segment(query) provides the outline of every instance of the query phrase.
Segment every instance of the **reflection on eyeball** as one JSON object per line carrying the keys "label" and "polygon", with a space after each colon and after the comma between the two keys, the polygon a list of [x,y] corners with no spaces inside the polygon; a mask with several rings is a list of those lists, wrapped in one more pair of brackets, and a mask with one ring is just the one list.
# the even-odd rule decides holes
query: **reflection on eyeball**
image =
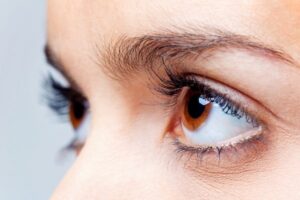
{"label": "reflection on eyeball", "polygon": [[222,146],[227,144],[225,143],[235,138],[245,137],[249,137],[255,128],[253,124],[248,121],[246,116],[234,116],[229,113],[225,112],[223,108],[217,103],[206,99],[201,97],[201,95],[192,95],[187,100],[181,119],[181,124],[185,140],[192,145],[207,146]]}

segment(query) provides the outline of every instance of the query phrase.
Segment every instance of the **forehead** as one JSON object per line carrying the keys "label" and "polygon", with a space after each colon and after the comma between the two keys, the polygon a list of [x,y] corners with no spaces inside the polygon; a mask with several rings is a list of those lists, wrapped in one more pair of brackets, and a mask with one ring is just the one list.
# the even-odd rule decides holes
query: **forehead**
{"label": "forehead", "polygon": [[244,35],[250,36],[279,47],[291,54],[296,60],[300,56],[293,52],[299,52],[299,48],[297,44],[300,40],[300,30],[296,29],[300,24],[300,3],[296,0],[279,0],[275,2],[271,0],[257,0],[243,1],[229,0],[217,1],[195,0],[184,1],[174,0],[153,0],[149,1],[131,0],[88,0],[90,1],[76,0],[71,1],[63,0],[49,0],[48,7],[48,38],[49,42],[56,52],[59,52],[66,57],[75,57],[71,54],[80,54],[91,51],[92,47],[96,45],[101,47],[115,38],[123,36],[135,36],[149,33],[164,29],[172,29],[172,27],[183,28],[187,26],[192,27],[213,27]]}

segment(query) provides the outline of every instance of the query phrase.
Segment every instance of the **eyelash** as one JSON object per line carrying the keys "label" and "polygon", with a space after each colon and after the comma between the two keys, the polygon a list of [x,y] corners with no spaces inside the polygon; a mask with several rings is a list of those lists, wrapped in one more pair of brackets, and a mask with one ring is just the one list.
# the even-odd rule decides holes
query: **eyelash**
{"label": "eyelash", "polygon": [[[56,80],[50,75],[45,79],[44,84],[45,88],[47,92],[46,95],[46,100],[49,108],[60,117],[65,121],[70,119],[68,118],[70,106],[72,102],[83,102],[81,103],[87,102],[87,100],[81,93],[69,86],[64,86]],[[64,146],[63,150],[68,150],[75,151],[77,148],[77,136],[75,135],[65,148]]]}
{"label": "eyelash", "polygon": [[167,78],[158,77],[160,82],[158,86],[154,89],[165,96],[171,97],[169,101],[165,104],[168,106],[174,106],[178,104],[178,100],[183,88],[187,88],[192,91],[200,93],[202,98],[213,103],[217,104],[221,107],[225,114],[228,114],[239,119],[245,117],[248,123],[250,123],[254,126],[257,127],[259,123],[257,119],[253,116],[248,113],[243,107],[229,99],[226,95],[221,94],[207,85],[197,80],[196,75],[190,74],[181,73],[176,73],[168,69],[166,69]]}
{"label": "eyelash", "polygon": [[[200,75],[193,74],[189,73],[177,73],[167,68],[165,72],[166,72],[166,78],[160,76],[156,74],[159,81],[159,85],[154,90],[165,96],[170,97],[168,101],[166,102],[166,106],[173,108],[177,105],[185,102],[179,101],[183,88],[200,93],[202,98],[211,102],[217,104],[221,107],[225,114],[228,114],[239,119],[245,117],[246,121],[254,127],[259,127],[259,125],[262,125],[262,122],[255,117],[250,114],[247,110],[237,103],[231,100],[225,95],[218,92],[210,87],[204,83],[200,82],[196,77]],[[245,150],[256,149],[259,145],[263,144],[264,139],[263,134],[258,134],[250,138],[246,138],[234,144],[230,144],[223,146],[214,146],[194,147],[188,146],[182,143],[178,139],[174,138],[172,144],[176,147],[175,152],[179,154],[181,158],[185,154],[191,155],[189,157],[195,156],[198,158],[202,158],[207,155],[212,153],[217,156],[219,162],[222,154],[234,153],[238,153],[239,149]]]}
{"label": "eyelash", "polygon": [[[264,151],[266,147],[266,139],[263,134],[260,134],[241,141],[235,144],[230,144],[225,146],[217,147],[209,147],[211,146],[203,147],[193,147],[187,146],[176,139],[173,140],[172,143],[175,147],[175,151],[181,159],[186,156],[187,160],[186,161],[190,161],[194,157],[196,158],[196,162],[201,164],[205,157],[211,155],[218,159],[212,163],[208,163],[206,164],[220,165],[222,160],[222,155],[224,155],[228,158],[230,162],[243,163],[245,162],[241,162],[244,157],[241,155],[242,153],[246,154],[246,158],[249,160],[255,160],[255,158],[258,154],[258,150]],[[238,159],[233,159],[238,156]]]}
{"label": "eyelash", "polygon": [[[234,117],[240,118],[245,117],[248,123],[252,123],[253,127],[257,127],[260,123],[257,119],[248,113],[243,107],[229,99],[226,95],[221,94],[207,85],[199,81],[194,74],[186,73],[177,73],[166,68],[166,77],[160,77],[158,74],[159,84],[154,89],[162,95],[169,97],[165,105],[166,107],[174,109],[179,103],[179,98],[182,92],[183,88],[200,93],[205,100],[216,103],[221,107],[225,114],[228,114]],[[87,100],[83,95],[71,87],[67,87],[63,86],[50,75],[45,81],[48,94],[46,97],[48,102],[48,106],[57,114],[65,119],[68,115],[70,103],[76,101],[86,102]],[[247,139],[236,144],[232,144],[221,147],[189,147],[174,138],[173,143],[176,147],[176,152],[181,154],[188,154],[197,156],[199,158],[211,153],[215,153],[220,160],[221,153],[237,152],[237,149],[252,146],[247,144],[251,143],[261,142],[263,137],[260,133],[259,135],[249,139]],[[75,144],[77,141],[75,137],[65,149],[76,150]]]}

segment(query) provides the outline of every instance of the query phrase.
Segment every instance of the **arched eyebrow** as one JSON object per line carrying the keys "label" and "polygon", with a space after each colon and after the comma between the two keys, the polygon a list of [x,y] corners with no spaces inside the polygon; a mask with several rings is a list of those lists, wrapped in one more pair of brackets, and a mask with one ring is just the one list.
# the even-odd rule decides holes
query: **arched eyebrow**
{"label": "arched eyebrow", "polygon": [[[146,71],[161,63],[178,63],[185,59],[197,58],[202,55],[211,55],[218,50],[226,51],[227,50],[234,49],[245,50],[257,56],[262,56],[273,61],[275,60],[286,63],[290,65],[297,65],[292,57],[279,48],[273,47],[258,40],[252,37],[233,33],[217,29],[206,28],[206,29],[194,30],[166,31],[157,31],[156,33],[143,35],[134,37],[123,36],[111,41],[107,46],[100,45],[96,45],[95,51],[97,64],[116,79],[126,79],[131,74],[138,71]],[[45,47],[45,53],[48,63],[61,72],[68,78],[70,77],[64,72],[64,68],[48,43]]]}
{"label": "arched eyebrow", "polygon": [[97,49],[100,66],[105,68],[112,75],[118,79],[126,78],[127,76],[136,71],[145,71],[162,63],[179,63],[186,59],[196,58],[203,55],[207,56],[212,55],[218,50],[226,51],[232,49],[244,50],[249,52],[256,56],[262,56],[273,61],[278,61],[294,65],[296,65],[292,57],[278,48],[276,48],[257,40],[252,37],[236,34],[216,29],[200,29],[202,30],[168,31],[162,31],[157,33],[144,35],[135,37],[130,37],[124,36],[113,41],[105,48],[101,49]]}

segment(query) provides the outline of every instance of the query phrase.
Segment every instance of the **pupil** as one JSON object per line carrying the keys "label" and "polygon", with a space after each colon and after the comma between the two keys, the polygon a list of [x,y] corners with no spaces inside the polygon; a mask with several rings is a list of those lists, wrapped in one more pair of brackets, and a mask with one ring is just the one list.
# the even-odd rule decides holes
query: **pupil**
{"label": "pupil", "polygon": [[85,107],[82,102],[75,101],[74,103],[73,101],[73,107],[74,117],[77,119],[82,119],[84,117],[85,111]]}
{"label": "pupil", "polygon": [[195,119],[196,119],[202,115],[205,110],[205,105],[202,105],[199,101],[200,96],[198,95],[196,95],[191,97],[188,103],[188,112],[191,117]]}

